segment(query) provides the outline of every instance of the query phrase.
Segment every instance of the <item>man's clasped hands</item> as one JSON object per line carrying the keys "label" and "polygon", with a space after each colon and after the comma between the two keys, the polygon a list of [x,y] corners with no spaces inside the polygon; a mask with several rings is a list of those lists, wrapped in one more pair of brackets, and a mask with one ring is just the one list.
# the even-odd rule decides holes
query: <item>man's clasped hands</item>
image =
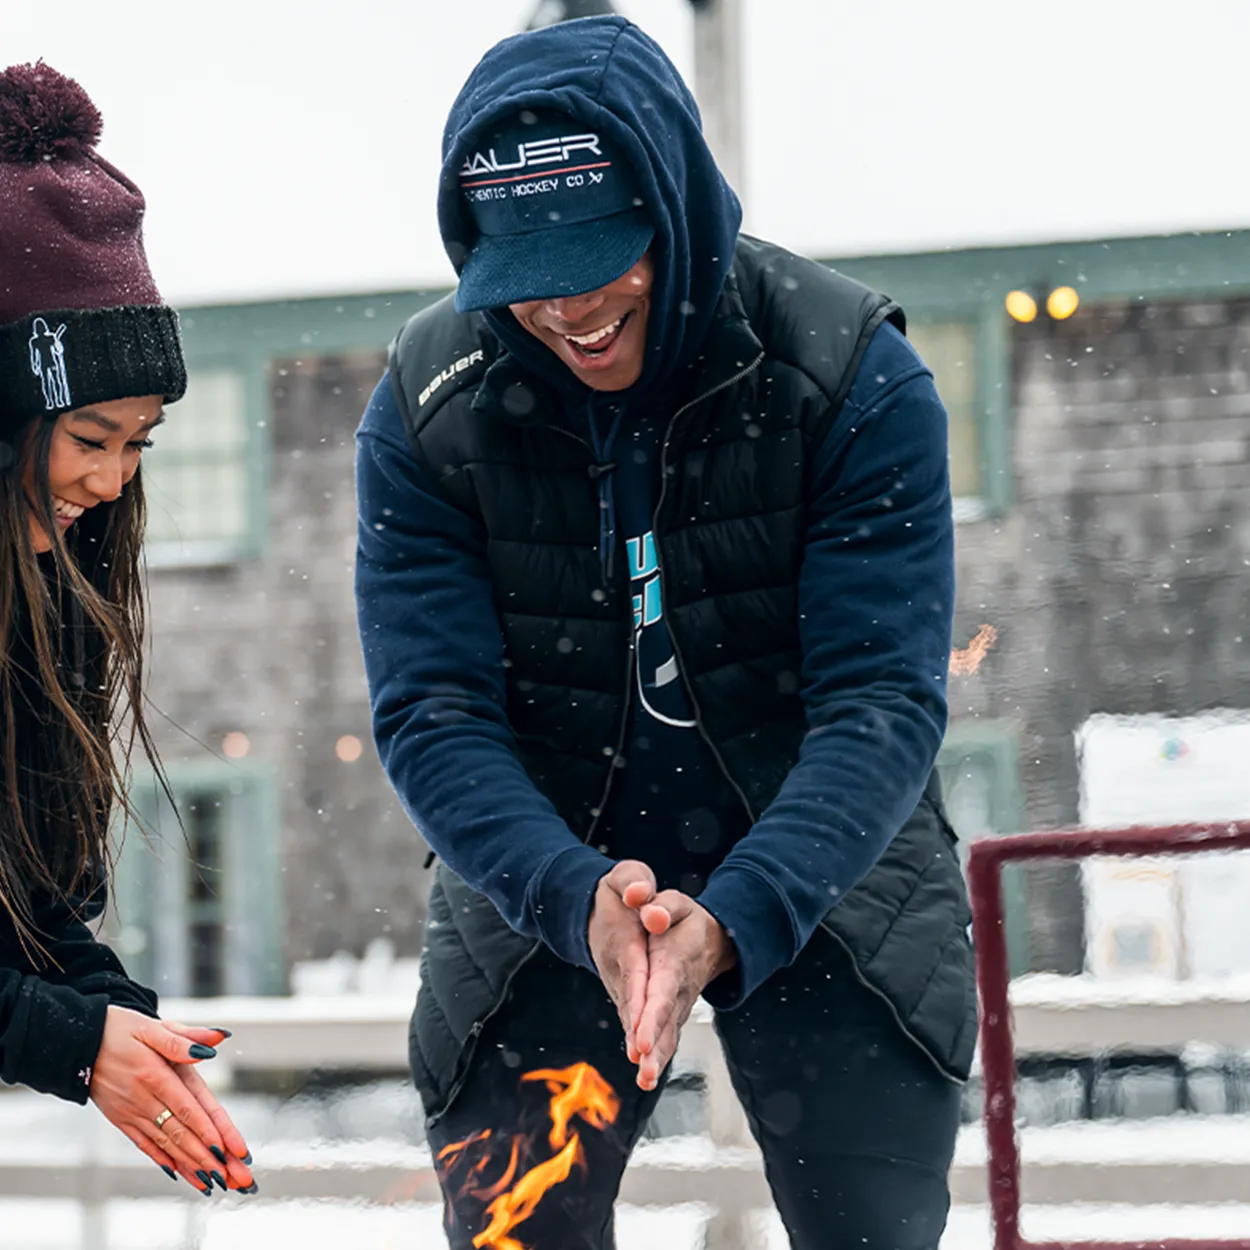
{"label": "man's clasped hands", "polygon": [[738,958],[732,942],[719,922],[693,898],[677,890],[658,891],[654,872],[639,860],[620,861],[599,881],[591,910],[588,933],[591,954],[599,974],[618,1011],[630,1060],[638,1066],[637,1084],[644,1090],[653,1090],[677,1048],[679,1035],[704,987],[734,966]]}

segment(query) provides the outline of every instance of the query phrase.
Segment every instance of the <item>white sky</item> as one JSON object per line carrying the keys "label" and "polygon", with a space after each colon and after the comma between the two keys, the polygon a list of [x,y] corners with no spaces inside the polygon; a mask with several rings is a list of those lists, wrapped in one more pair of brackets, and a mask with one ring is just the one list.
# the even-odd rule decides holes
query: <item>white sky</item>
{"label": "white sky", "polygon": [[[888,0],[743,0],[747,229],[818,256],[1250,225],[1246,83],[1250,0],[1048,0],[1044,5],[982,0]],[[0,65],[40,57],[83,82],[106,118],[102,151],[141,185],[149,201],[147,245],[159,285],[174,303],[395,289],[452,281],[435,228],[434,201],[441,128],[454,94],[484,50],[525,23],[536,0],[214,0],[208,4],[160,0],[0,0]],[[688,78],[692,71],[692,20],[686,0],[618,0],[617,7],[658,38]]]}

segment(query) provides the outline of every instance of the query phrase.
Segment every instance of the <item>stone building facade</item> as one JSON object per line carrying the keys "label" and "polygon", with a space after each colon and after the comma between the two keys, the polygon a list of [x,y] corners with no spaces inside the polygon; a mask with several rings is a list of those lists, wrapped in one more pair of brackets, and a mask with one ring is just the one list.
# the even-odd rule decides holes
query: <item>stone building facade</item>
{"label": "stone building facade", "polygon": [[[1250,709],[1250,365],[1250,299],[1221,299],[1093,302],[1062,323],[1042,318],[1012,329],[1012,378],[1014,505],[1006,516],[960,527],[958,543],[959,602],[957,636],[968,635],[982,619],[996,625],[999,641],[975,677],[952,679],[952,716],[999,718],[1018,726],[1022,785],[1029,828],[1054,828],[1077,824],[1080,792],[1076,731],[1094,713],[1192,715],[1214,709]],[[1082,964],[1078,871],[1069,867],[1034,872],[1029,914],[1033,966],[1074,970]]]}
{"label": "stone building facade", "polygon": [[[838,266],[893,293],[914,315],[916,343],[933,345],[940,390],[968,397],[959,455],[973,455],[984,499],[960,501],[956,645],[991,623],[998,639],[976,674],[951,677],[951,733],[943,764],[954,788],[985,765],[976,833],[1074,824],[1080,813],[1076,729],[1094,712],[1191,712],[1250,705],[1250,649],[1246,642],[1250,546],[1250,242],[1242,235],[852,260]],[[367,700],[353,614],[353,431],[383,364],[386,339],[429,295],[191,311],[185,317],[192,371],[234,358],[250,373],[248,446],[267,465],[257,499],[265,538],[235,558],[155,567],[150,577],[154,644],[152,694],[175,787],[244,824],[209,828],[205,854],[220,858],[215,922],[225,964],[264,948],[267,971],[216,988],[283,989],[291,964],[390,938],[401,955],[419,948],[426,884],[423,844],[391,794],[369,743]],[[1019,966],[1076,970],[1082,963],[1081,891],[1073,868],[1031,868],[1016,917]],[[168,928],[194,925],[197,903],[187,883],[160,886],[148,869],[122,886],[122,929],[150,953],[166,949]],[[1012,323],[1002,309],[1005,290],[1040,280],[1072,280],[1082,303],[1069,319]],[[194,981],[189,954],[169,984],[214,988],[213,975]],[[266,797],[229,808],[233,792]]]}

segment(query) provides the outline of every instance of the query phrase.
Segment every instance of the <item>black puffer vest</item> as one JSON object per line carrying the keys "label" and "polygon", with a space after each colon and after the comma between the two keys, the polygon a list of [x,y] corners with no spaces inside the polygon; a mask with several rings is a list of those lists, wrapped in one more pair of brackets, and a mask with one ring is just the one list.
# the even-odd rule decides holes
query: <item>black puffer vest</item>
{"label": "black puffer vest", "polygon": [[[668,424],[662,460],[663,488],[654,523],[669,628],[701,731],[754,819],[768,806],[796,761],[807,726],[800,695],[797,585],[804,544],[807,456],[839,412],[869,340],[885,319],[903,325],[897,306],[844,277],[771,245],[743,238],[695,382]],[[413,452],[453,504],[480,521],[506,645],[508,714],[525,770],[579,837],[590,839],[620,757],[632,684],[632,605],[624,560],[613,583],[602,584],[595,456],[575,434],[548,421],[561,402],[499,346],[479,315],[457,316],[449,298],[413,317],[391,348],[391,375]],[[966,895],[935,778],[915,813],[865,880],[830,912],[823,925],[849,950],[864,982],[890,1004],[904,1029],[951,1079],[968,1074],[977,1025]],[[509,929],[492,905],[440,865],[431,895],[422,987],[413,1021],[411,1058],[428,1114],[436,1117],[453,1098],[482,1025],[535,945]]]}

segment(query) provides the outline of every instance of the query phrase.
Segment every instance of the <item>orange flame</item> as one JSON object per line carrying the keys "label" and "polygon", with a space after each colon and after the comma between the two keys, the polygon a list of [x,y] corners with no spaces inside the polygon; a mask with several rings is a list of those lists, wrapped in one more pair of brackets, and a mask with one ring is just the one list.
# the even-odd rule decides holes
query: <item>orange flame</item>
{"label": "orange flame", "polygon": [[[474,1161],[460,1187],[461,1194],[470,1193],[485,1205],[491,1223],[472,1240],[477,1250],[527,1250],[511,1233],[532,1215],[546,1192],[567,1180],[575,1166],[585,1169],[585,1157],[578,1132],[569,1127],[578,1118],[589,1127],[600,1131],[615,1122],[620,1106],[617,1095],[593,1066],[580,1062],[565,1069],[540,1069],[521,1075],[522,1083],[544,1083],[548,1092],[551,1127],[546,1139],[555,1154],[518,1175],[522,1157],[530,1157],[535,1142],[520,1134],[511,1140],[509,1161],[501,1176],[488,1186],[480,1187],[478,1182],[491,1157],[488,1149]],[[437,1157],[445,1175],[463,1159],[470,1147],[487,1142],[492,1134],[487,1130],[441,1149]]]}
{"label": "orange flame", "polygon": [[[537,1165],[525,1174],[510,1191],[501,1194],[487,1207],[492,1220],[488,1227],[474,1238],[473,1245],[480,1250],[526,1250],[522,1243],[507,1234],[531,1216],[542,1198],[551,1188],[567,1179],[575,1163],[584,1163],[579,1137],[574,1133],[565,1148],[555,1157]],[[516,1146],[514,1142],[514,1163]]]}
{"label": "orange flame", "polygon": [[491,1135],[491,1129],[486,1129],[460,1142],[450,1144],[442,1149],[437,1156],[437,1161],[449,1170],[457,1163],[460,1157],[468,1147],[482,1141],[488,1140]]}
{"label": "orange flame", "polygon": [[544,1082],[552,1096],[550,1110],[552,1125],[549,1140],[553,1149],[560,1150],[568,1141],[568,1123],[574,1115],[580,1116],[590,1127],[601,1130],[614,1122],[619,1111],[619,1100],[612,1089],[592,1065],[580,1063],[562,1070],[540,1069],[522,1075],[522,1082]]}
{"label": "orange flame", "polygon": [[976,635],[966,648],[952,650],[949,667],[951,675],[961,676],[974,674],[997,641],[997,630],[993,625],[983,624]]}

